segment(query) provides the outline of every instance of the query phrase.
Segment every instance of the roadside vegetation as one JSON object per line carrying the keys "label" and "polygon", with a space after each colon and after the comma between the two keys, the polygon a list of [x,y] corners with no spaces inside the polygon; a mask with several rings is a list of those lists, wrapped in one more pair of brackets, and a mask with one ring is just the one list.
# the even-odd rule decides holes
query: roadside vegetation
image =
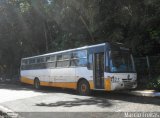
{"label": "roadside vegetation", "polygon": [[[132,49],[133,53],[136,57],[150,55],[157,55],[160,51],[160,0],[93,0],[0,0],[0,74],[2,78],[17,78],[19,74],[20,62],[21,58],[40,54],[83,46],[105,42],[119,42],[123,43],[128,47]],[[154,86],[152,83],[147,86]],[[156,86],[159,86],[159,82],[157,84]]]}

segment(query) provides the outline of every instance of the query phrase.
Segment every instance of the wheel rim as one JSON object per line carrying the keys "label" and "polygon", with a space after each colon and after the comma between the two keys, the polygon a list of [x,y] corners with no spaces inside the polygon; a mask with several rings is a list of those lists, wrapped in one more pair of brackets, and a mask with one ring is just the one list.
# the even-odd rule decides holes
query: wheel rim
{"label": "wheel rim", "polygon": [[86,92],[87,88],[88,87],[84,84],[81,85],[81,90],[82,92]]}
{"label": "wheel rim", "polygon": [[36,89],[39,88],[39,83],[36,79],[35,83],[35,87]]}

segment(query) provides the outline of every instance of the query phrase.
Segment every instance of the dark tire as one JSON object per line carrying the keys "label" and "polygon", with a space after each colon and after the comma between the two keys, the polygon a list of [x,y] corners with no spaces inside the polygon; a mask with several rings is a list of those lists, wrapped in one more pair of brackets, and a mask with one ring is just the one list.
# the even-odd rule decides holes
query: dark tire
{"label": "dark tire", "polygon": [[40,82],[38,78],[37,77],[34,81],[34,88],[36,89],[40,89],[41,87],[40,86]]}
{"label": "dark tire", "polygon": [[78,83],[77,92],[78,90],[78,94],[85,96],[90,95],[90,88],[89,84],[86,80],[82,80]]}

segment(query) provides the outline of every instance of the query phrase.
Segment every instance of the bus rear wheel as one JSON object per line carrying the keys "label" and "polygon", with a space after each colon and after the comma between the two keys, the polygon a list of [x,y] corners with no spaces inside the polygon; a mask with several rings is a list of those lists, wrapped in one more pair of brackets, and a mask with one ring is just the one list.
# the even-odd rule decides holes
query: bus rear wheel
{"label": "bus rear wheel", "polygon": [[37,77],[34,81],[34,88],[36,89],[40,89],[40,82],[38,78]]}
{"label": "bus rear wheel", "polygon": [[82,80],[78,83],[78,87],[77,90],[80,95],[86,96],[90,94],[90,88],[89,84],[86,80]]}

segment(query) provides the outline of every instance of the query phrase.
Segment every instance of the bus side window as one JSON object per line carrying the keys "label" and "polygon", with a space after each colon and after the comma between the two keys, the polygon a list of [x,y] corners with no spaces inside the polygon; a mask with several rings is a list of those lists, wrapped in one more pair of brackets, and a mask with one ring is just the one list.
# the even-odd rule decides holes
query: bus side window
{"label": "bus side window", "polygon": [[78,55],[77,57],[77,52],[72,52],[71,55],[71,66],[73,67],[77,66],[77,61]]}
{"label": "bus side window", "polygon": [[56,67],[62,67],[62,61],[63,57],[62,59],[62,54],[58,55],[57,56],[57,62]]}
{"label": "bus side window", "polygon": [[106,72],[110,72],[109,61],[109,52],[106,52],[106,58],[105,63],[106,67],[105,65],[105,70]]}
{"label": "bus side window", "polygon": [[30,59],[29,62],[29,64],[34,64],[35,63],[35,59]]}
{"label": "bus side window", "polygon": [[80,50],[82,51],[78,51],[77,54],[78,58],[86,58],[87,56],[87,51],[85,50]]}
{"label": "bus side window", "polygon": [[62,67],[69,67],[70,63],[70,55],[71,57],[70,53],[65,53],[64,55],[63,53],[63,58]]}
{"label": "bus side window", "polygon": [[71,58],[71,66],[86,66],[87,64],[87,58],[86,54],[87,56],[86,50],[80,50],[82,51],[73,52]]}
{"label": "bus side window", "polygon": [[93,70],[93,54],[89,54],[88,59],[88,69]]}
{"label": "bus side window", "polygon": [[51,63],[52,62],[55,62],[56,58],[55,59],[55,55],[52,55],[50,58]]}
{"label": "bus side window", "polygon": [[37,58],[37,64],[41,63],[40,62],[40,58]]}
{"label": "bus side window", "polygon": [[87,64],[87,58],[79,58],[78,61],[78,66],[86,66]]}
{"label": "bus side window", "polygon": [[51,57],[49,56],[46,57],[46,62],[50,62],[51,61]]}
{"label": "bus side window", "polygon": [[47,56],[46,59],[46,66],[45,64],[46,68],[55,68],[55,55],[50,55],[52,56]]}

